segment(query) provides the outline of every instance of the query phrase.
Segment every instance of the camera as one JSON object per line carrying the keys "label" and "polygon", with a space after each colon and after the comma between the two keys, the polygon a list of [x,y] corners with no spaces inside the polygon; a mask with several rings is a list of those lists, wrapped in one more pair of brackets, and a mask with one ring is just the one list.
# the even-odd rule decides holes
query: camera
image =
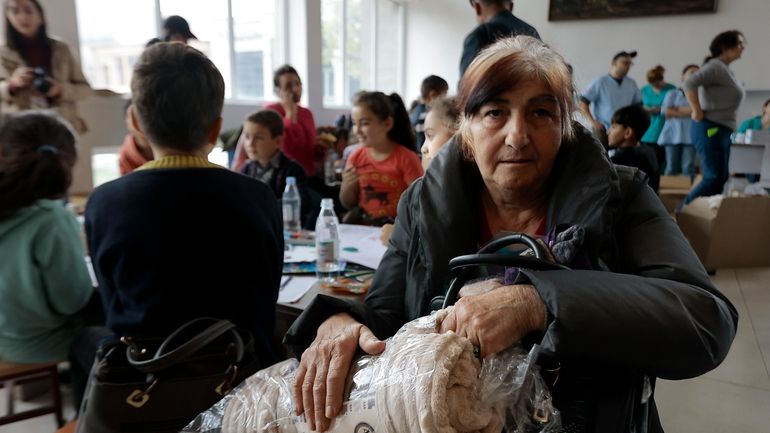
{"label": "camera", "polygon": [[33,88],[44,95],[48,93],[51,87],[51,84],[48,80],[48,76],[44,69],[40,67],[33,68],[33,78],[31,84]]}

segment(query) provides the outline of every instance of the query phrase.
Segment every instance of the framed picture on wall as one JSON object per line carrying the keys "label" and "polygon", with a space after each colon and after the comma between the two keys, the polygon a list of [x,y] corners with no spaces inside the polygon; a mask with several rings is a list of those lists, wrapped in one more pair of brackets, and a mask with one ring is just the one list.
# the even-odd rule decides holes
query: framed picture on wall
{"label": "framed picture on wall", "polygon": [[549,21],[600,19],[626,17],[683,14],[702,13],[712,13],[717,11],[717,0],[550,0],[549,15]]}

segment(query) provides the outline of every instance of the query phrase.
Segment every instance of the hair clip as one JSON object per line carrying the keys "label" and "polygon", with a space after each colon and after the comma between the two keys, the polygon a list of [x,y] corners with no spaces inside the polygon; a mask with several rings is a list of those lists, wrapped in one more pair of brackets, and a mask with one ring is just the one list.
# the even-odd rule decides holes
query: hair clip
{"label": "hair clip", "polygon": [[55,155],[59,155],[59,148],[58,150],[55,146],[48,144],[43,144],[37,148],[37,152],[40,153],[47,153]]}

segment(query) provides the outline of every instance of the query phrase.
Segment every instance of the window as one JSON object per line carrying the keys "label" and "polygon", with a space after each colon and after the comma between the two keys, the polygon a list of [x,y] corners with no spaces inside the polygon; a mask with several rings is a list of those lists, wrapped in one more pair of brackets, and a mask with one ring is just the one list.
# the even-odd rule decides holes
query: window
{"label": "window", "polygon": [[[109,89],[121,93],[129,93],[131,72],[147,41],[157,36],[162,22],[159,17],[181,15],[189,22],[191,30],[199,39],[189,41],[191,45],[205,53],[217,66],[224,78],[226,86],[226,97],[230,99],[260,100],[272,90],[272,71],[281,60],[276,30],[278,0],[209,0],[205,2],[192,2],[188,0],[135,0],[127,1],[77,0],[77,8],[83,69],[93,87]],[[121,20],[105,20],[104,16],[120,16]]]}
{"label": "window", "polygon": [[[81,60],[84,73],[94,88],[104,88],[123,93],[129,92],[129,79],[133,65],[147,41],[156,35],[155,0],[137,0],[119,2],[98,0],[77,0],[77,7]],[[121,19],[109,19],[105,17],[118,16]]]}
{"label": "window", "polygon": [[322,22],[322,64],[324,80],[324,106],[343,106],[348,105],[352,96],[361,89],[361,48],[362,0],[322,0],[321,8]]}
{"label": "window", "polygon": [[400,46],[402,36],[398,36],[402,22],[403,5],[392,1],[378,0],[322,0],[321,8],[322,28],[322,65],[324,89],[323,104],[328,107],[348,106],[352,97],[360,90],[380,90],[384,92],[393,92],[398,90],[400,77],[399,67],[403,54]]}

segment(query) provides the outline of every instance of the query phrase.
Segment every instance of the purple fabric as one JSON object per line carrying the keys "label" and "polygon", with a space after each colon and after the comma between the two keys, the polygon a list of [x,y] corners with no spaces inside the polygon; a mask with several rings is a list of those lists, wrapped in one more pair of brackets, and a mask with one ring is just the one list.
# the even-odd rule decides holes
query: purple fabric
{"label": "purple fabric", "polygon": [[[593,269],[590,259],[584,251],[582,247],[585,239],[585,231],[583,227],[576,225],[571,226],[557,226],[545,237],[544,242],[551,253],[555,262],[572,268],[581,269]],[[519,278],[520,274],[519,268],[513,267],[505,267],[504,282],[505,285],[515,284]]]}

